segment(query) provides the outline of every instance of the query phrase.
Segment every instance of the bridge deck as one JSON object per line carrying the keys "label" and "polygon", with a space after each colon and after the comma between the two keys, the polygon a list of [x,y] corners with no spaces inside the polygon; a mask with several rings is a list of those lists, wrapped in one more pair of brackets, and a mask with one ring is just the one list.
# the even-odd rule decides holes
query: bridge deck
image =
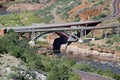
{"label": "bridge deck", "polygon": [[16,32],[34,32],[32,31],[37,32],[45,32],[47,31],[51,32],[49,31],[54,32],[64,31],[68,31],[81,30],[94,30],[101,29],[114,28],[119,28],[120,26],[119,25],[116,25],[112,26],[106,26],[94,27],[95,26],[87,27],[79,27],[65,28],[57,28],[43,29],[12,29]]}
{"label": "bridge deck", "polygon": [[7,31],[11,29],[16,30],[14,31],[19,30],[19,31],[22,30],[20,31],[25,30],[23,31],[27,30],[31,30],[35,29],[33,30],[38,29],[44,29],[53,28],[57,28],[64,27],[62,28],[66,27],[77,26],[83,26],[84,25],[85,26],[93,24],[94,24],[98,25],[96,24],[101,23],[101,21],[85,21],[81,22],[76,22],[66,23],[52,24],[48,24],[37,26],[22,26],[18,27],[20,26],[16,27],[9,27],[5,28],[7,29]]}

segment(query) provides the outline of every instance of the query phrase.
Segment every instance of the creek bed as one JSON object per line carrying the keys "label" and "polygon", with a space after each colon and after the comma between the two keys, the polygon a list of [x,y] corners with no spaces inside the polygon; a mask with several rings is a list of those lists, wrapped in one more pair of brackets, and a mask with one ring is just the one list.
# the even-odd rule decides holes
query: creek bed
{"label": "creek bed", "polygon": [[105,69],[110,69],[113,73],[120,74],[120,63],[115,62],[111,61],[107,61],[103,60],[105,61],[96,59],[93,58],[83,57],[78,56],[74,56],[70,54],[62,53],[56,53],[58,54],[54,54],[57,55],[59,57],[65,56],[69,59],[75,60],[77,63],[78,64],[84,63],[89,64],[98,69],[107,70]]}

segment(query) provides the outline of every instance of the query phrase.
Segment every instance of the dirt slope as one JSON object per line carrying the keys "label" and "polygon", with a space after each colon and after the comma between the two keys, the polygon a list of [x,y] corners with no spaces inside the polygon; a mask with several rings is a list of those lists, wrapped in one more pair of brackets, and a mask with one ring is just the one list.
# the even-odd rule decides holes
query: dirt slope
{"label": "dirt slope", "polygon": [[[92,18],[96,16],[98,16],[103,13],[105,13],[106,9],[105,11],[106,7],[106,5],[109,5],[106,3],[101,3],[97,1],[93,2],[89,2],[88,0],[82,0],[82,3],[79,5],[73,8],[73,9],[68,12],[70,20],[74,19],[76,15],[79,15],[80,19],[84,21],[86,20],[90,20]],[[98,3],[99,3],[99,4],[98,5]]]}

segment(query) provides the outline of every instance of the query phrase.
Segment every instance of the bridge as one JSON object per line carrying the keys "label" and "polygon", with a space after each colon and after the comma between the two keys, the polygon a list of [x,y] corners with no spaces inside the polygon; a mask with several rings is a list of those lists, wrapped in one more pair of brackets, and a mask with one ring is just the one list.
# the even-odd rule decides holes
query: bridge
{"label": "bridge", "polygon": [[[61,36],[68,39],[68,41],[78,41],[82,39],[83,41],[83,36],[86,36],[88,32],[91,32],[89,31],[93,30],[93,34],[92,32],[93,38],[90,39],[94,39],[94,30],[103,29],[103,33],[105,36],[106,38],[107,36],[106,28],[107,29],[112,28],[116,29],[116,33],[118,36],[119,32],[120,25],[106,26],[94,27],[98,24],[101,23],[101,20],[98,21],[90,21],[78,22],[66,23],[52,24],[48,24],[36,26],[29,26],[13,27],[9,27],[5,28],[7,32],[11,29],[12,29],[17,33],[30,33],[32,39],[31,40],[33,41],[40,37],[41,35],[54,32],[60,36]],[[70,33],[70,31],[75,31],[77,32],[77,35],[73,34]],[[38,33],[38,32],[42,33],[38,35],[38,34],[35,36],[35,33]],[[69,32],[68,34],[66,31],[69,31]]]}
{"label": "bridge", "polygon": [[39,29],[45,29],[58,28],[62,28],[76,26],[95,26],[100,23],[102,22],[100,21],[85,21],[81,22],[76,22],[66,23],[52,24],[48,24],[36,26],[22,26],[18,27],[20,26],[16,27],[8,27],[6,28],[8,32],[10,29],[13,29],[14,31],[19,33],[20,32],[32,32],[34,30],[36,33],[38,29],[39,32]]}
{"label": "bridge", "polygon": [[[15,27],[7,27],[6,29],[7,33],[10,29],[12,29],[17,33],[32,33],[30,34],[35,35],[35,33],[40,32],[41,32],[43,33],[39,35],[35,38],[31,40],[33,40],[36,39],[42,35],[43,34],[47,33],[54,32],[60,36],[62,36],[66,38],[68,38],[72,35],[65,32],[66,31],[74,31],[72,30],[76,31],[75,30],[79,32],[81,32],[79,30],[83,29],[80,27],[84,27],[82,26],[86,27],[95,26],[100,23],[102,22],[100,21],[85,21],[83,22],[76,22],[66,23],[52,24],[48,24],[36,26],[29,26]],[[73,35],[75,36],[73,37],[78,39],[78,36]],[[35,37],[34,35],[33,37]]]}

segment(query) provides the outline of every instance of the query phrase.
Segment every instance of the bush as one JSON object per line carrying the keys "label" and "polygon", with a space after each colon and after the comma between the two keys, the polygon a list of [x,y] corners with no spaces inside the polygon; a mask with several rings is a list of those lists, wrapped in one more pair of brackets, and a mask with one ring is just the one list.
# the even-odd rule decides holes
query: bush
{"label": "bush", "polygon": [[112,40],[108,40],[107,39],[106,44],[113,44],[113,41]]}
{"label": "bush", "polygon": [[106,70],[101,71],[101,75],[104,76],[110,77],[113,78],[113,74],[114,75],[110,69],[106,69]]}
{"label": "bush", "polygon": [[0,54],[8,53],[8,52],[6,48],[0,45]]}
{"label": "bush", "polygon": [[16,74],[15,73],[11,73],[8,75],[8,79],[17,79]]}
{"label": "bush", "polygon": [[68,79],[69,80],[83,80],[75,73],[70,73],[70,76],[73,76]]}
{"label": "bush", "polygon": [[118,49],[120,52],[120,46],[117,46],[115,47],[117,51]]}
{"label": "bush", "polygon": [[4,7],[3,6],[2,2],[1,4],[0,2],[0,8]]}
{"label": "bush", "polygon": [[95,70],[95,68],[94,67],[90,65],[85,63],[80,63],[82,64],[77,64],[72,67],[75,68],[79,70],[90,72],[96,71]]}
{"label": "bush", "polygon": [[98,16],[93,17],[93,20],[100,20],[98,19],[103,18],[107,16],[107,15],[103,13]]}
{"label": "bush", "polygon": [[30,80],[28,78],[24,76],[19,73],[15,74],[16,73],[11,73],[8,75],[8,79],[11,80],[11,79],[16,80]]}
{"label": "bush", "polygon": [[120,80],[120,74],[114,74],[114,79],[116,80]]}

